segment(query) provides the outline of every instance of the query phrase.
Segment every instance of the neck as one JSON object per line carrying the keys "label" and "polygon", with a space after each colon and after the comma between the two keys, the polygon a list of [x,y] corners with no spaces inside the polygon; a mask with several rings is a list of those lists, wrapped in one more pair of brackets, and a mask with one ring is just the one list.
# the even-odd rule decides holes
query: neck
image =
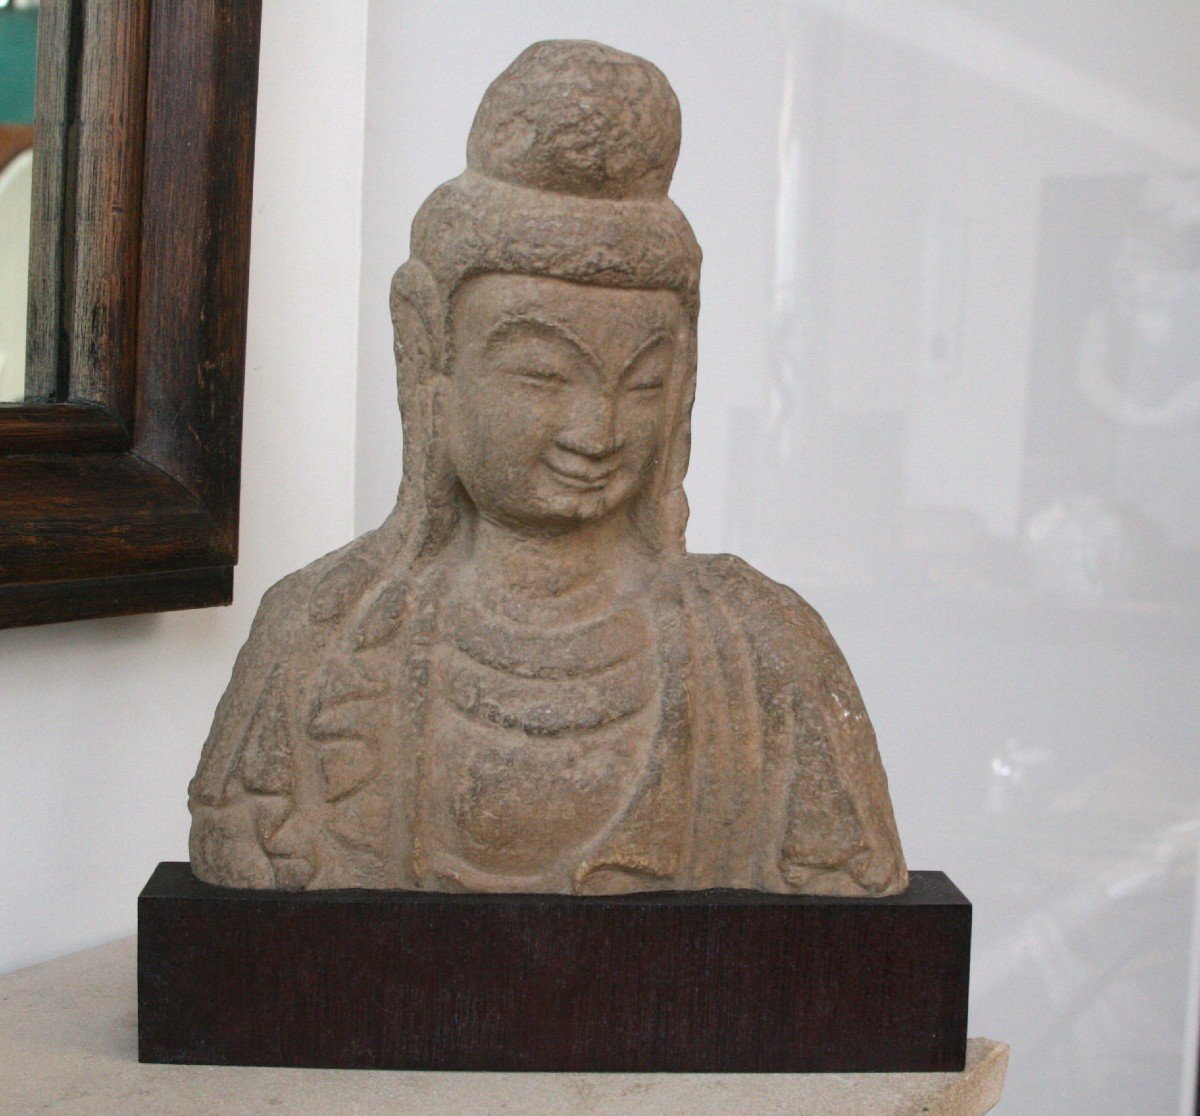
{"label": "neck", "polygon": [[485,605],[522,622],[537,623],[580,618],[612,606],[637,563],[640,549],[627,516],[623,510],[560,532],[529,532],[476,515],[466,560],[473,576],[473,591]]}

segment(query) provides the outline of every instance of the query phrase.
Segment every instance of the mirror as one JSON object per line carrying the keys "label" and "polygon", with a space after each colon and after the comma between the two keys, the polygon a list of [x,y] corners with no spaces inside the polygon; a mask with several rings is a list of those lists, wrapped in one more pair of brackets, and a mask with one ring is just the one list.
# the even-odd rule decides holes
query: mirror
{"label": "mirror", "polygon": [[34,107],[39,5],[36,0],[0,0],[0,402],[20,401],[25,397],[25,361],[31,210],[34,150]]}
{"label": "mirror", "polygon": [[[241,413],[260,4],[254,0],[51,0],[0,0],[0,29],[33,19],[36,82],[26,67],[25,113],[32,84],[35,152],[26,221],[28,279],[6,303],[27,297],[24,374],[0,397],[0,627],[230,603],[237,552]],[[0,60],[0,90],[18,69]]]}

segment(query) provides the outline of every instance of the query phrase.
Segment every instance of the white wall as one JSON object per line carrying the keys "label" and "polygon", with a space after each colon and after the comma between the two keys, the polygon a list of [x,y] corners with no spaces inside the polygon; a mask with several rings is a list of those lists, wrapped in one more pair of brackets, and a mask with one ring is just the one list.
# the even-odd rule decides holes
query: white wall
{"label": "white wall", "polygon": [[322,0],[265,3],[259,92],[245,408],[240,556],[233,607],[0,632],[0,972],[133,932],[137,894],[158,860],[187,858],[186,788],[215,707],[262,592],[285,573],[346,541],[351,536],[360,195],[366,0],[343,0],[334,19]]}
{"label": "white wall", "polygon": [[[672,191],[704,247],[699,382],[689,480],[691,550],[734,550],[811,599],[846,650],[876,725],[910,865],[946,870],[976,904],[971,1029],[1015,1044],[1005,1111],[1124,1116],[1131,1112],[1191,1112],[1197,1047],[1196,864],[1200,809],[1200,250],[1200,192],[1188,179],[1200,164],[1200,8],[1171,0],[795,0],[731,3],[726,0],[377,0],[369,13],[356,504],[357,529],[373,527],[392,504],[401,461],[386,307],[389,274],[406,257],[410,217],[432,187],[462,171],[466,132],[483,89],[523,47],[543,37],[594,38],[653,59],[672,81],[683,107],[683,147]],[[1094,320],[1110,344],[1104,360],[1085,356],[1084,338]],[[1122,241],[1135,249],[1117,280]]]}

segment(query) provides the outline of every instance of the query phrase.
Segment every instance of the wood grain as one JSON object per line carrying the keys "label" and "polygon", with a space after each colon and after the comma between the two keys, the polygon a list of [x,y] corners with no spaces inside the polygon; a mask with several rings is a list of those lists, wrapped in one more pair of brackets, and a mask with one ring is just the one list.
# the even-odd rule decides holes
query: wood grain
{"label": "wood grain", "polygon": [[246,892],[196,882],[187,864],[162,864],[139,898],[139,1040],[141,1060],[186,1063],[454,1070],[782,1072],[957,1071],[965,1064],[971,905],[941,872],[916,872],[907,893],[882,899],[852,900],[739,891],[661,892],[611,897],[455,894],[384,891]]}
{"label": "wood grain", "polygon": [[206,504],[224,539],[226,560],[235,562],[240,484],[240,451],[254,125],[259,29],[256,5],[239,2],[154,5],[150,67],[154,75],[190,72],[208,75],[203,85],[153,81],[149,91],[145,144],[145,190],[139,350],[139,386],[135,452],[176,478]]}
{"label": "wood grain", "polygon": [[[0,474],[0,581],[35,582],[109,576],[226,564],[211,518],[203,504],[162,471],[130,454],[67,454],[61,455],[14,455],[6,458]],[[39,511],[35,516],[28,509],[35,503]]]}
{"label": "wood grain", "polygon": [[74,227],[67,210],[74,208],[69,198],[74,175],[73,127],[77,110],[77,81],[83,0],[45,0],[39,11],[36,69],[35,112],[35,153],[32,188],[29,298],[26,373],[26,399],[44,402],[65,394],[68,341],[62,314],[67,267]]}
{"label": "wood grain", "polygon": [[26,404],[0,404],[0,454],[120,452],[128,448],[128,436],[122,424],[106,409],[94,404]]}
{"label": "wood grain", "polygon": [[56,581],[0,586],[0,628],[43,624],[65,621],[224,605],[232,601],[232,567],[225,566],[118,577],[91,577],[75,581]]}
{"label": "wood grain", "polygon": [[78,168],[74,194],[75,225],[73,283],[68,314],[70,325],[70,398],[99,403],[131,427],[136,386],[137,306],[140,266],[143,152],[150,7],[142,0],[92,0],[84,5],[83,51],[80,84]]}
{"label": "wood grain", "polygon": [[34,391],[42,401],[0,408],[0,626],[229,602],[236,551],[251,191],[260,0],[46,0],[42,10],[36,138],[31,346]]}

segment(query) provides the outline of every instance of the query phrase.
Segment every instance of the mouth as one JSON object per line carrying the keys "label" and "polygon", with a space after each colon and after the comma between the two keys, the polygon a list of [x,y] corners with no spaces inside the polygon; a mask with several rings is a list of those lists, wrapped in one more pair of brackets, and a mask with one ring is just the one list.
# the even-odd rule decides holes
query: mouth
{"label": "mouth", "polygon": [[612,476],[616,473],[618,466],[614,466],[601,470],[569,470],[552,464],[548,461],[543,461],[547,468],[562,482],[567,486],[577,491],[586,492],[598,491],[604,488]]}

